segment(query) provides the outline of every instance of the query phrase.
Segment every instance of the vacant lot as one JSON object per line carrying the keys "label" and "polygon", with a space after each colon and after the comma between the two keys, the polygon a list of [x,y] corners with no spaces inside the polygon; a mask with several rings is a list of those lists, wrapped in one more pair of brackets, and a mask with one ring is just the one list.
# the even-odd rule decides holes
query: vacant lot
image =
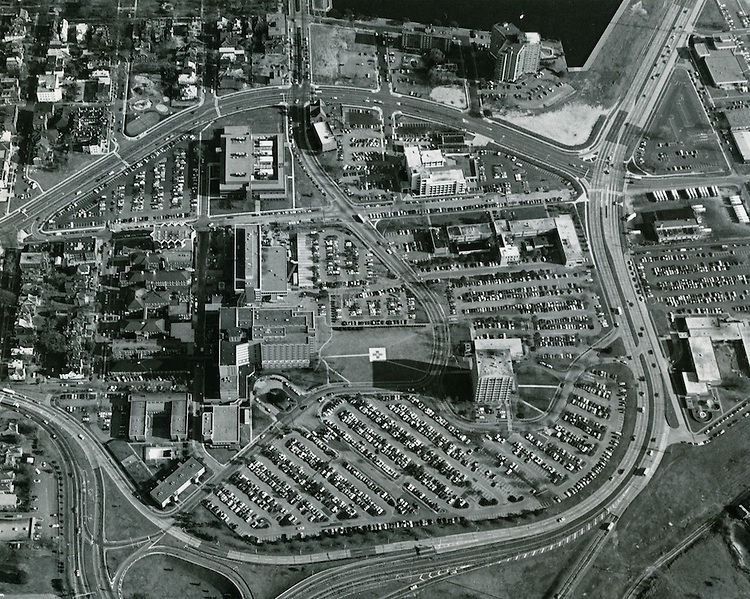
{"label": "vacant lot", "polygon": [[316,83],[327,85],[343,85],[373,89],[377,87],[377,55],[374,46],[355,43],[355,30],[318,24],[310,25],[311,63],[313,74],[313,78]]}
{"label": "vacant lot", "polygon": [[580,596],[597,597],[620,597],[628,586],[653,562],[671,549],[700,523],[718,516],[727,504],[746,487],[750,469],[747,453],[750,449],[750,423],[743,419],[741,423],[729,430],[706,446],[700,447],[681,445],[670,447],[650,485],[638,496],[623,516],[614,532],[614,537],[605,547],[579,588]]}
{"label": "vacant lot", "polygon": [[573,101],[558,109],[537,115],[518,112],[510,112],[503,115],[503,119],[528,130],[566,145],[574,145],[583,144],[589,137],[599,118],[608,112],[599,105],[592,105],[577,101]]}
{"label": "vacant lot", "polygon": [[650,599],[676,599],[698,595],[703,599],[721,599],[731,597],[750,597],[750,581],[745,574],[736,567],[736,561],[730,550],[724,537],[718,533],[708,533],[705,537],[692,546],[664,569],[653,576],[648,590],[642,597]]}

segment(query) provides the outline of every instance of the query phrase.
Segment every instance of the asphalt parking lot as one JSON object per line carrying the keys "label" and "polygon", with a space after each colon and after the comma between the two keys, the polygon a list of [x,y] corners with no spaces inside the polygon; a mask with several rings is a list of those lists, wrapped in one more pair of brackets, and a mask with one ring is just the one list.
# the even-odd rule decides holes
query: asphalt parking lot
{"label": "asphalt parking lot", "polygon": [[417,396],[409,394],[355,396],[330,394],[311,406],[297,419],[298,425],[252,453],[230,477],[202,501],[205,508],[241,536],[253,540],[272,540],[295,535],[339,534],[349,527],[366,527],[379,530],[456,516],[478,519],[544,506],[579,493],[605,468],[620,440],[624,419],[626,390],[616,376],[604,371],[588,371],[581,376],[559,420],[551,427],[536,433],[470,433],[437,413]]}
{"label": "asphalt parking lot", "polygon": [[750,295],[748,291],[748,282],[750,275],[750,246],[746,243],[708,245],[688,249],[682,248],[640,249],[633,254],[639,278],[647,300],[652,306],[655,321],[661,333],[665,333],[671,329],[671,320],[678,315],[725,313],[736,316],[746,316],[750,311]]}
{"label": "asphalt parking lot", "polygon": [[80,196],[72,204],[55,214],[50,221],[49,229],[71,229],[103,226],[106,222],[117,223],[137,222],[143,220],[168,219],[191,214],[197,207],[197,175],[196,166],[192,164],[189,135],[183,135],[139,162],[128,167],[124,174],[116,177],[104,175],[102,182],[92,193]]}

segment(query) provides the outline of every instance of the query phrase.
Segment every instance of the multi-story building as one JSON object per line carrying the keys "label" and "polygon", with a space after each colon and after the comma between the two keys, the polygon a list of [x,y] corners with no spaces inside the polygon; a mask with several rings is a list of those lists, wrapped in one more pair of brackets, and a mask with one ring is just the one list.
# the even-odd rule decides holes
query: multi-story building
{"label": "multi-story building", "polygon": [[449,28],[441,27],[437,28],[423,25],[418,23],[405,23],[402,30],[401,45],[403,49],[410,50],[427,50],[435,48],[447,53],[450,48],[452,43],[452,34]]}
{"label": "multi-story building", "polygon": [[466,182],[462,170],[457,168],[444,168],[427,169],[420,175],[418,192],[420,196],[430,197],[452,195],[460,195],[466,193]]}
{"label": "multi-story building", "polygon": [[61,78],[58,73],[46,73],[38,76],[36,93],[38,102],[43,103],[53,103],[61,101],[63,95],[61,83]]}
{"label": "multi-story building", "polygon": [[474,344],[475,352],[472,371],[472,379],[474,387],[474,401],[476,405],[477,418],[481,420],[502,421],[509,422],[511,415],[511,401],[516,393],[516,381],[512,361],[523,356],[522,340],[515,338],[507,339],[475,339]]}
{"label": "multi-story building", "polygon": [[14,104],[19,102],[20,98],[20,84],[17,77],[2,77],[0,80],[0,102],[7,104]]}
{"label": "multi-story building", "polygon": [[421,196],[430,197],[448,195],[458,195],[466,193],[467,186],[465,177],[461,169],[447,165],[441,150],[426,150],[416,146],[404,146],[404,154],[407,177],[411,191]]}
{"label": "multi-story building", "polygon": [[539,69],[541,54],[541,39],[538,33],[526,33],[514,26],[506,23],[502,24],[494,24],[491,34],[490,54],[495,58],[495,79],[499,81],[514,82],[525,74],[535,74]]}

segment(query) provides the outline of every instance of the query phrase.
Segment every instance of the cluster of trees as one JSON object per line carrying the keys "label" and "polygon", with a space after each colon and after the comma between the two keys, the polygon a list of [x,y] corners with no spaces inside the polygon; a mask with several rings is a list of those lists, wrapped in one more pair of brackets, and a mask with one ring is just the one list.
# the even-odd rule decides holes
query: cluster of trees
{"label": "cluster of trees", "polygon": [[446,57],[444,52],[437,48],[433,48],[424,52],[422,57],[428,81],[432,85],[438,85],[453,82],[456,78],[455,69],[446,68]]}
{"label": "cluster of trees", "polygon": [[27,583],[29,578],[28,573],[24,570],[14,565],[6,563],[0,564],[0,582],[9,584],[22,585]]}

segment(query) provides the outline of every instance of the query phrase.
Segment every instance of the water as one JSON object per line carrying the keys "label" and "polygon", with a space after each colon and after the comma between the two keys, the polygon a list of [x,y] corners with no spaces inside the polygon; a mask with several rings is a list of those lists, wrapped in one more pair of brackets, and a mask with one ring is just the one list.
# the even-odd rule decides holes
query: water
{"label": "water", "polygon": [[333,7],[342,13],[350,9],[354,14],[414,21],[428,24],[443,25],[456,25],[469,28],[489,30],[495,22],[513,22],[523,30],[539,32],[543,38],[562,40],[568,65],[573,67],[582,66],[596,44],[622,0],[333,0]]}

